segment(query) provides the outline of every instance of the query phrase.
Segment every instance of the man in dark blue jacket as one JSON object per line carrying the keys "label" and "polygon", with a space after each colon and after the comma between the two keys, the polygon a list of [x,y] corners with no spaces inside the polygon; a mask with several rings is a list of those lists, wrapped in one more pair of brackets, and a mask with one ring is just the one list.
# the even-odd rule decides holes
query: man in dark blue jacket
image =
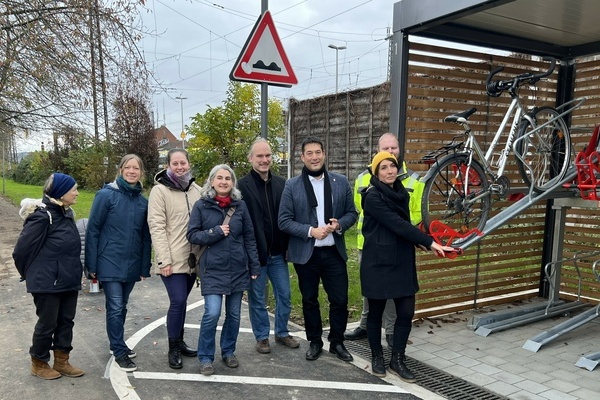
{"label": "man in dark blue jacket", "polygon": [[302,144],[301,158],[304,164],[302,174],[287,181],[282,196],[278,221],[280,229],[290,235],[288,250],[289,261],[293,262],[298,276],[302,299],[306,333],[310,346],[306,354],[306,360],[316,360],[322,352],[322,323],[318,298],[319,286],[321,280],[330,302],[329,316],[331,329],[328,338],[330,345],[329,351],[344,361],[352,361],[353,357],[343,345],[348,313],[348,276],[346,266],[347,256],[343,233],[356,222],[358,216],[353,201],[352,191],[346,177],[336,173],[328,172],[325,167],[325,153],[322,142],[318,138],[308,137]]}
{"label": "man in dark blue jacket", "polygon": [[299,341],[290,334],[287,326],[291,310],[291,297],[288,265],[285,258],[287,249],[288,238],[286,234],[281,232],[277,224],[278,210],[285,183],[285,179],[272,174],[270,170],[272,163],[272,152],[269,143],[263,138],[256,140],[251,146],[248,159],[252,166],[250,173],[240,179],[238,185],[251,216],[261,268],[259,277],[252,281],[249,296],[249,311],[252,328],[257,342],[256,349],[259,353],[270,353],[269,335],[270,327],[269,318],[265,302],[265,297],[267,278],[271,281],[276,302],[274,327],[275,335],[275,341],[291,348],[299,348]]}

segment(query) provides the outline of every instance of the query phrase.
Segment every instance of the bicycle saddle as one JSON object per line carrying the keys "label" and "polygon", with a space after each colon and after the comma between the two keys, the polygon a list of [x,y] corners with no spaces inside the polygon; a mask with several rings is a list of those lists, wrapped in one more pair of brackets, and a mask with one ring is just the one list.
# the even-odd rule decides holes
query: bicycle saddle
{"label": "bicycle saddle", "polygon": [[478,110],[474,107],[459,113],[448,116],[444,118],[444,122],[457,122],[461,118],[467,119]]}

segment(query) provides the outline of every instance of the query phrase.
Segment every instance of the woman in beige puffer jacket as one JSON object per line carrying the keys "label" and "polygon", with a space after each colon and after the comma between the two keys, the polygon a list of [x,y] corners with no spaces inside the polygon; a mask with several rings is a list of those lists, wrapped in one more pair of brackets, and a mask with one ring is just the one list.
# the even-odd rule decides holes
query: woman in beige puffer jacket
{"label": "woman in beige puffer jacket", "polygon": [[182,369],[181,355],[195,357],[198,353],[186,344],[183,339],[187,302],[188,297],[196,280],[196,275],[192,267],[188,262],[191,253],[197,253],[199,248],[190,244],[186,237],[190,213],[194,204],[200,197],[200,188],[194,181],[191,175],[188,153],[182,149],[171,149],[167,156],[168,168],[160,172],[155,177],[155,184],[149,196],[148,222],[155,256],[154,273],[159,274],[167,290],[170,302],[167,318],[167,326],[169,346],[168,359],[170,367],[174,369]]}

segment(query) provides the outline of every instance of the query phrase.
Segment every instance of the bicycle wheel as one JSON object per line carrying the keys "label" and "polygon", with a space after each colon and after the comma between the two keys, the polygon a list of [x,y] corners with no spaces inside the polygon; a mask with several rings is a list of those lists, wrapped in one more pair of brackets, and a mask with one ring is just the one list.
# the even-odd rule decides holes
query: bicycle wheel
{"label": "bicycle wheel", "polygon": [[[543,192],[554,185],[563,178],[572,162],[571,157],[571,140],[568,128],[557,110],[551,107],[541,107],[534,110],[531,115],[535,122],[535,126],[525,119],[521,121],[518,137],[529,136],[516,142],[516,152],[523,157],[523,161],[517,157],[517,163],[524,182],[536,192]],[[541,126],[549,121],[549,124],[532,133],[535,127]]]}
{"label": "bicycle wheel", "polygon": [[438,220],[458,232],[463,234],[474,228],[482,230],[486,223],[490,208],[491,199],[488,189],[489,183],[481,165],[475,160],[468,164],[469,157],[465,155],[457,155],[446,159],[432,167],[435,171],[426,182],[422,199],[422,212],[423,222],[428,232],[430,224],[433,220]]}

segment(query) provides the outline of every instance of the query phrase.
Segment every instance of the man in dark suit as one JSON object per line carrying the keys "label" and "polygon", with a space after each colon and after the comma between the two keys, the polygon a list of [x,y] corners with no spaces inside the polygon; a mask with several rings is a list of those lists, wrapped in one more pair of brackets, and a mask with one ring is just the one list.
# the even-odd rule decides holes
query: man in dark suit
{"label": "man in dark suit", "polygon": [[279,230],[277,223],[277,215],[281,198],[285,183],[285,179],[272,174],[270,170],[272,163],[272,153],[269,143],[264,139],[257,139],[251,146],[248,159],[252,166],[250,173],[239,180],[238,185],[249,211],[253,224],[259,259],[261,267],[259,276],[254,280],[248,293],[249,303],[249,313],[253,331],[256,341],[256,350],[263,354],[270,353],[269,335],[270,327],[269,316],[266,308],[265,297],[267,278],[271,281],[276,302],[274,327],[275,335],[275,341],[291,348],[299,348],[299,341],[290,334],[287,326],[291,310],[291,296],[288,264],[285,258],[288,239],[287,235]]}
{"label": "man in dark suit", "polygon": [[330,304],[329,316],[331,329],[328,338],[330,345],[330,352],[345,361],[352,361],[353,357],[343,345],[348,313],[348,276],[346,266],[347,256],[343,234],[357,221],[357,212],[353,203],[352,191],[345,176],[326,171],[323,144],[318,138],[310,137],[303,141],[301,159],[304,164],[302,174],[287,181],[282,195],[278,220],[280,229],[290,235],[288,250],[288,260],[293,262],[298,277],[302,300],[306,334],[310,345],[306,353],[306,360],[316,360],[322,352],[322,323],[318,298],[320,282],[322,282]]}

